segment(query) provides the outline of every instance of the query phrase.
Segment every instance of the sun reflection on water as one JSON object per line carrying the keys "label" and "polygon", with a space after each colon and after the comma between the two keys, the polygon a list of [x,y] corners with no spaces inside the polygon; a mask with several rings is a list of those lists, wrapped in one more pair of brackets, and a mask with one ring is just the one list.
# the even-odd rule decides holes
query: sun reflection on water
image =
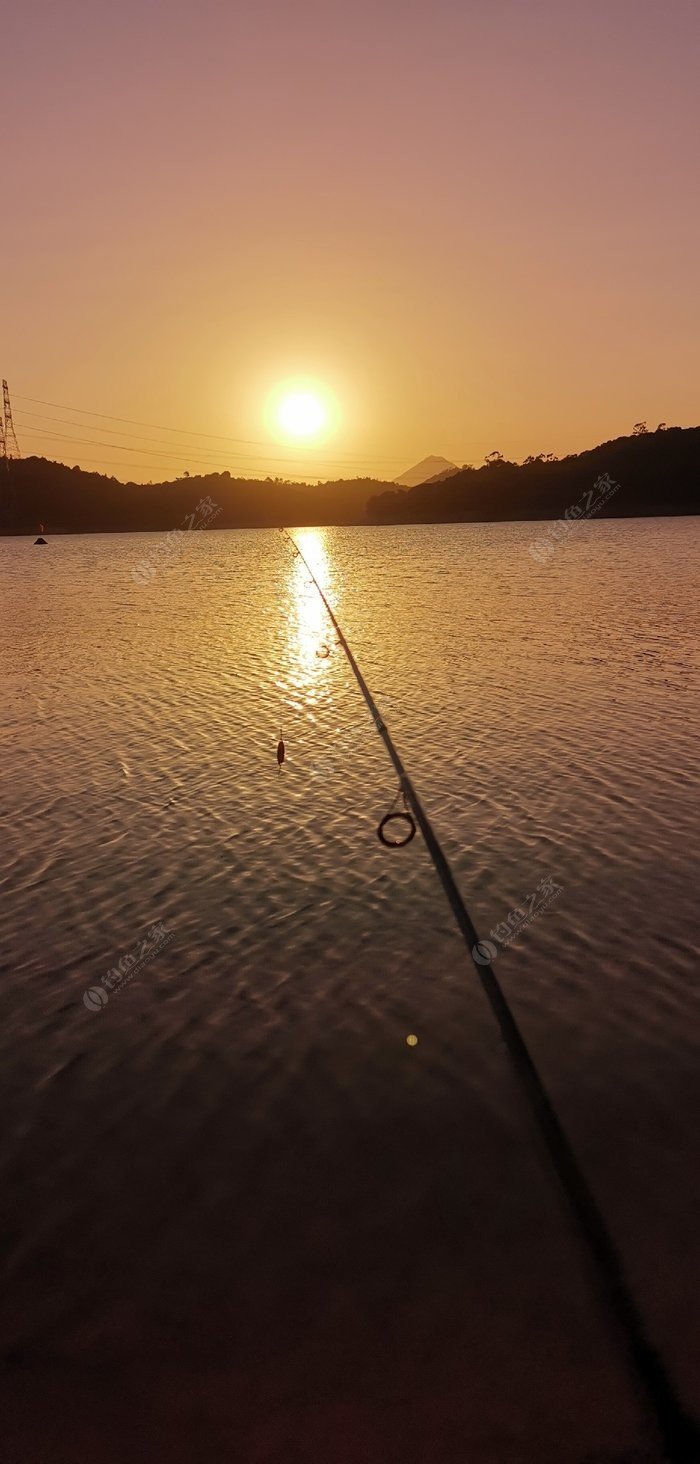
{"label": "sun reflection on water", "polygon": [[[297,644],[296,648],[306,666],[316,669],[318,665],[317,653],[322,645],[329,642],[330,625],[322,600],[301,558],[296,556],[292,569],[292,583],[293,601],[296,619],[293,625]],[[293,536],[296,542],[321,587],[325,592],[330,585],[331,575],[323,531],[319,529],[302,529]]]}
{"label": "sun reflection on water", "polygon": [[[320,670],[328,660],[328,650],[334,639],[332,627],[320,596],[301,557],[296,556],[290,564],[291,613],[289,621],[290,646],[298,672],[297,691],[303,691],[307,702],[315,702],[326,681]],[[325,593],[331,589],[333,577],[323,529],[305,528],[293,532],[293,538]]]}

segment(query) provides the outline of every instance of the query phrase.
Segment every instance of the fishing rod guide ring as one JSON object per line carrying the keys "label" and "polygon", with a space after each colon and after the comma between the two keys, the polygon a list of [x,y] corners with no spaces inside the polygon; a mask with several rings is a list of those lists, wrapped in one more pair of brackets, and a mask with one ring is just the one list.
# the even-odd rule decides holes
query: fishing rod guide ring
{"label": "fishing rod guide ring", "polygon": [[[385,847],[392,848],[404,847],[411,842],[416,833],[416,825],[414,819],[408,812],[394,811],[386,814],[381,820],[377,828],[377,835],[380,841]],[[388,837],[385,831],[387,827],[392,821],[399,821],[403,824],[408,826],[408,831],[401,837],[396,838]]]}

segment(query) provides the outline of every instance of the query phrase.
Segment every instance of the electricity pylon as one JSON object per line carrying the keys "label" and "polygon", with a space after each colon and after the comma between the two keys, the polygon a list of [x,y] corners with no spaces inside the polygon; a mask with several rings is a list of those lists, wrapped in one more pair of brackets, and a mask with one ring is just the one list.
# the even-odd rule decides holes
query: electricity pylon
{"label": "electricity pylon", "polygon": [[7,380],[3,379],[2,383],[3,391],[3,420],[0,424],[0,456],[6,459],[17,459],[21,457],[13,422],[9,390]]}

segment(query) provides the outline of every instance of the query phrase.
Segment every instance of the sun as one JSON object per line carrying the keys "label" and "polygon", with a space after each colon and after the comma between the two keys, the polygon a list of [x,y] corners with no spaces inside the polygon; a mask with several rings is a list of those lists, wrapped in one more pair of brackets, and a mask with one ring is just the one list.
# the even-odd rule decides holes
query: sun
{"label": "sun", "polygon": [[310,445],[314,443],[323,444],[335,432],[338,421],[338,404],[332,391],[320,380],[309,377],[288,378],[279,383],[268,396],[265,411],[265,417],[268,429],[273,437],[282,442]]}
{"label": "sun", "polygon": [[327,420],[327,413],[323,403],[312,390],[295,390],[284,396],[279,405],[277,413],[278,422],[284,431],[294,437],[307,439],[316,436],[325,427]]}

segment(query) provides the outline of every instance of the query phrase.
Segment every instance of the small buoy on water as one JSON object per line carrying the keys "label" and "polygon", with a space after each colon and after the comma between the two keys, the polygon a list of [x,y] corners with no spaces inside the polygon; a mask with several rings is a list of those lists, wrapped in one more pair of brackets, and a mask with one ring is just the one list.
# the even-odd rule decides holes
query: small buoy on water
{"label": "small buoy on water", "polygon": [[280,729],[279,739],[277,747],[277,762],[279,771],[281,772],[283,764],[285,760],[285,745],[282,736],[282,732]]}
{"label": "small buoy on water", "polygon": [[325,659],[331,655],[330,648],[327,643],[322,643],[316,651],[316,656],[321,659]]}
{"label": "small buoy on water", "polygon": [[47,541],[42,537],[38,537],[34,542],[34,546],[41,545],[47,546]]}
{"label": "small buoy on water", "polygon": [[44,527],[43,523],[39,523],[38,526],[39,537],[34,541],[34,545],[46,545],[47,541],[42,537],[44,531]]}

